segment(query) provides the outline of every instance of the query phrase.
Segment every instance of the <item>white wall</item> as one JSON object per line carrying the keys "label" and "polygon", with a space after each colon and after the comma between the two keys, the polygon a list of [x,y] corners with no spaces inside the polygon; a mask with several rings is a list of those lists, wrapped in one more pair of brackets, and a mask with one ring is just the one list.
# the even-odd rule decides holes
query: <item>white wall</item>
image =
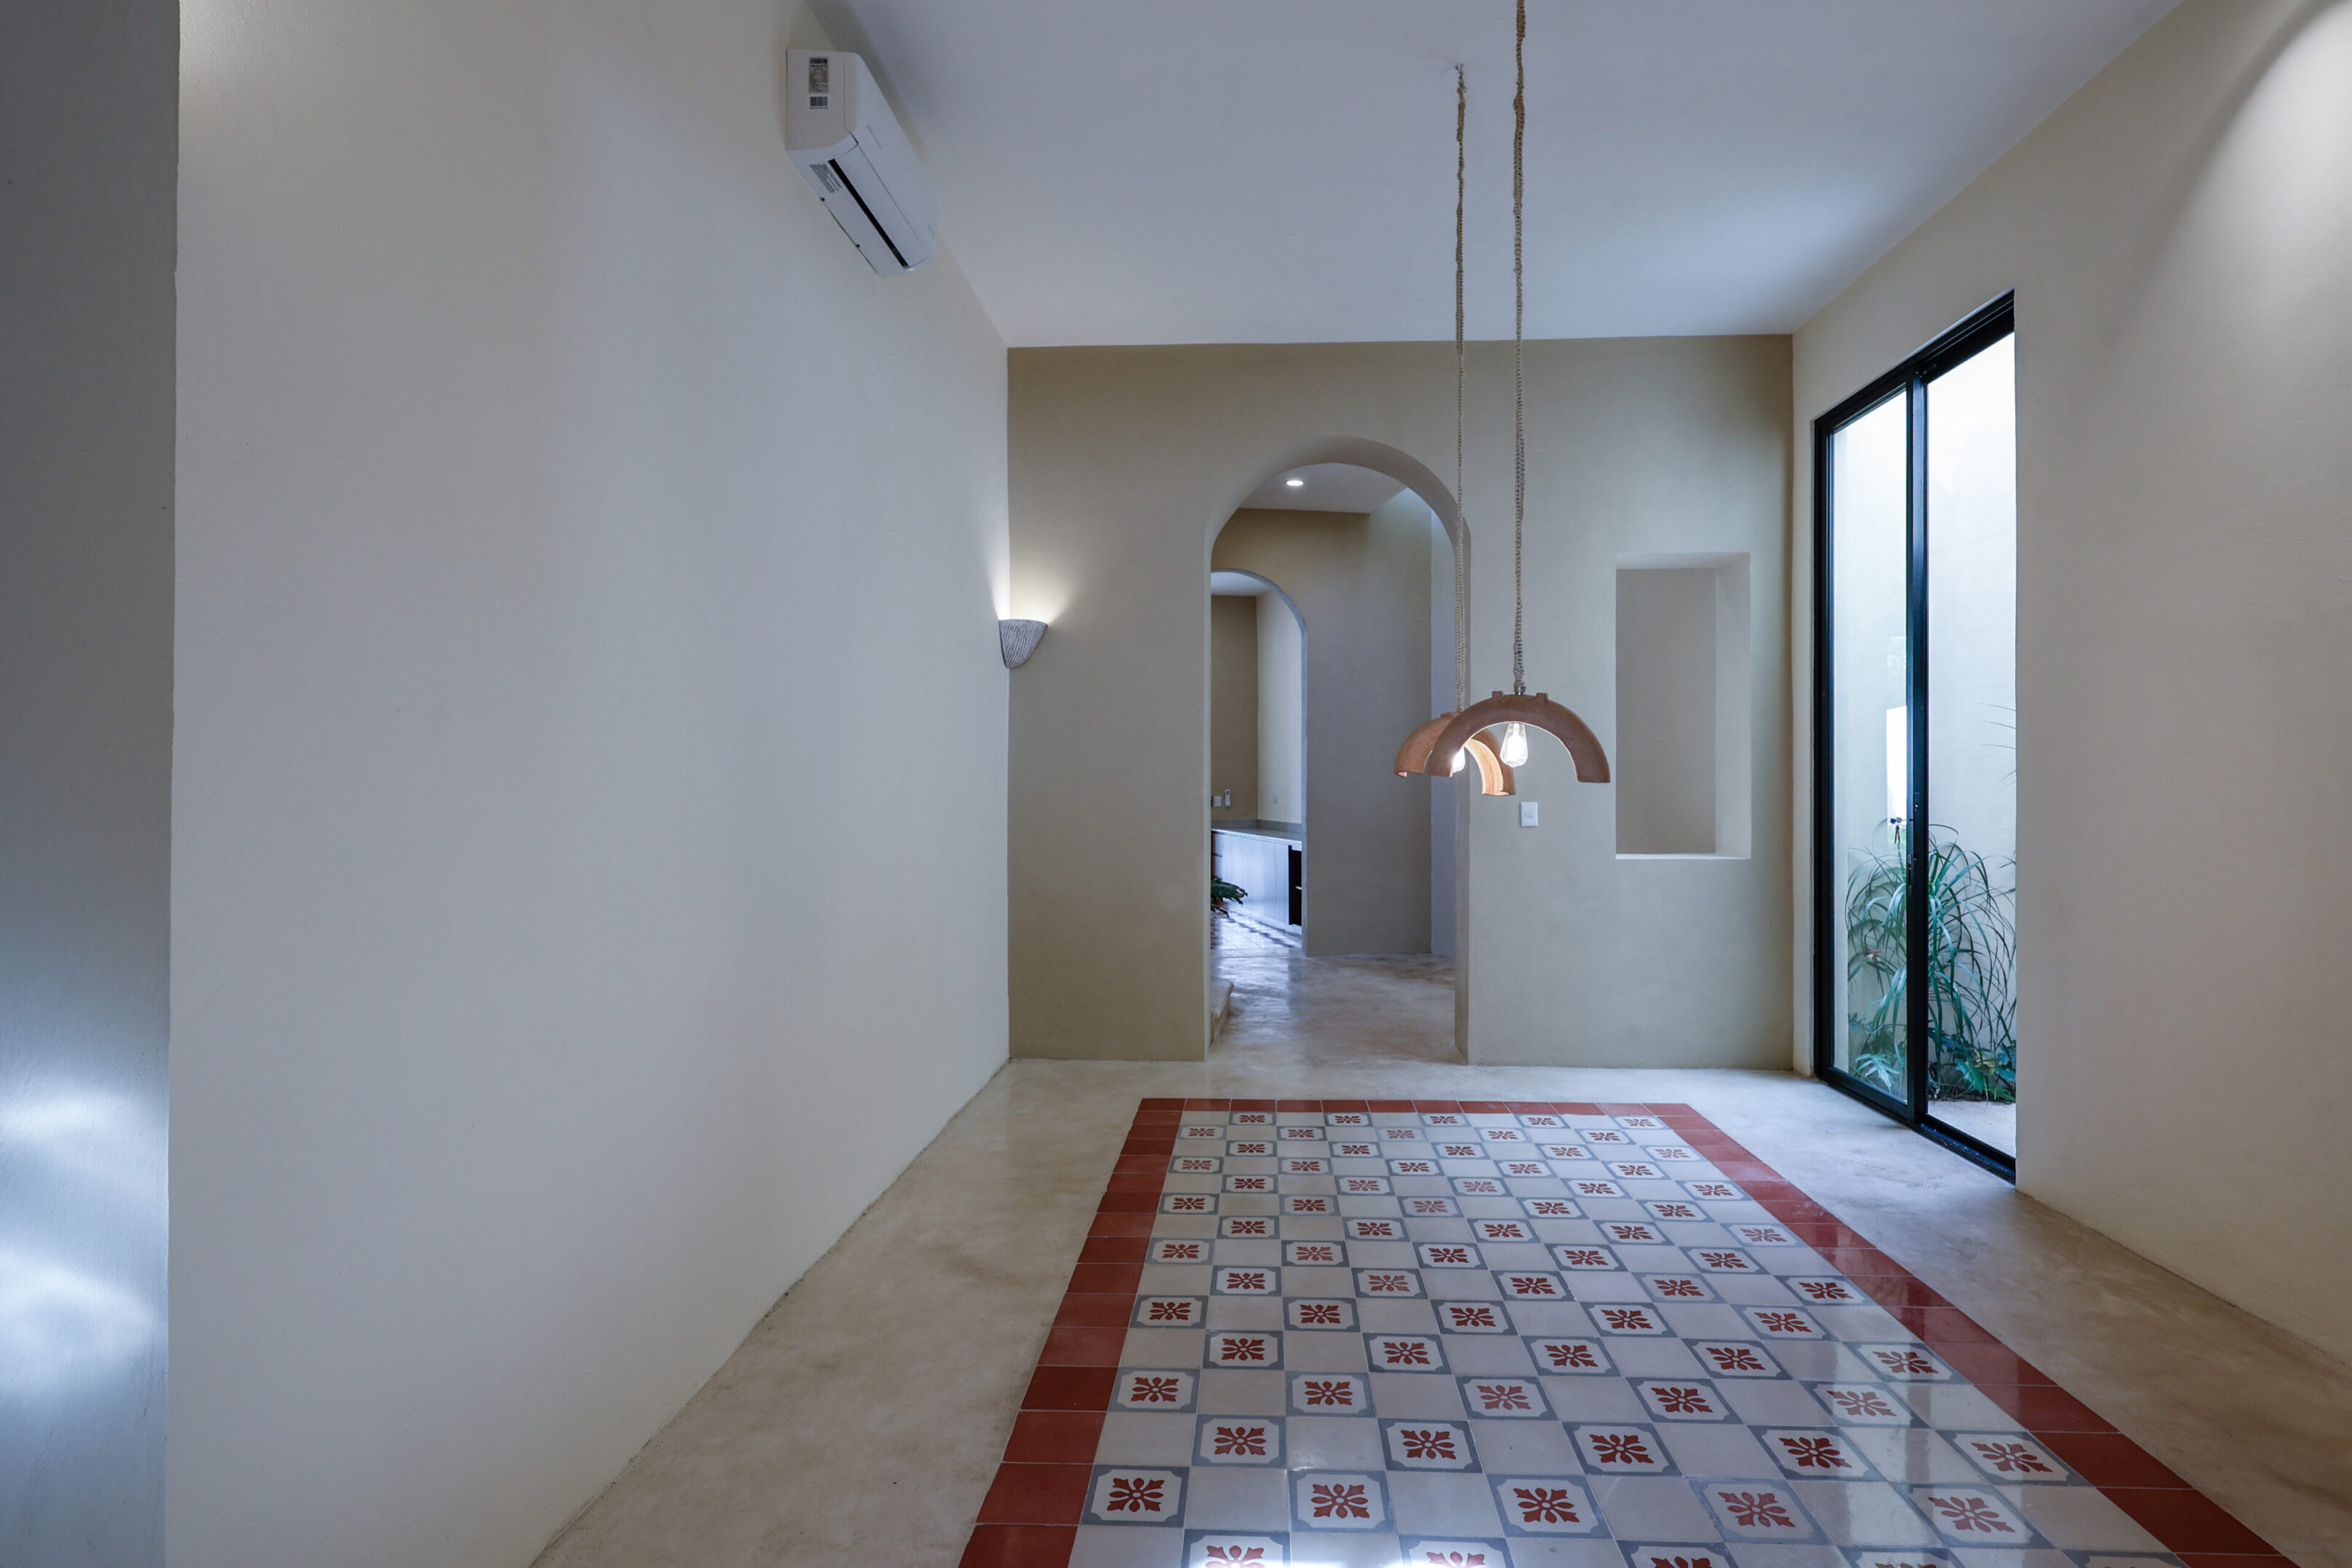
{"label": "white wall", "polygon": [[[1991,296],[2016,290],[2021,1184],[2031,1193],[2250,1310],[2342,1354],[2352,1354],[2352,1057],[2337,981],[2352,911],[2352,840],[2342,829],[2343,779],[2352,761],[2352,603],[2345,368],[2352,353],[2352,5],[2278,0],[2187,0],[1798,333],[1794,372],[1799,427]],[[1811,497],[1810,452],[1801,437],[1799,496]]]}
{"label": "white wall", "polygon": [[1307,754],[1304,629],[1298,614],[1280,593],[1256,595],[1258,666],[1258,819],[1288,824],[1305,824],[1307,816]]}
{"label": "white wall", "polygon": [[182,87],[177,775],[173,805],[173,1398],[167,1532],[176,1568],[486,1568],[522,1563],[659,1426],[1004,1057],[1005,682],[992,624],[1004,569],[1004,352],[949,255],[905,279],[871,274],[782,154],[780,51],[823,40],[798,8],[747,0],[190,2]]}
{"label": "white wall", "polygon": [[0,1561],[15,1568],[149,1568],[162,1563],[165,1386],[165,1151],[172,714],[173,211],[176,13],[152,0],[25,0],[0,7]]}

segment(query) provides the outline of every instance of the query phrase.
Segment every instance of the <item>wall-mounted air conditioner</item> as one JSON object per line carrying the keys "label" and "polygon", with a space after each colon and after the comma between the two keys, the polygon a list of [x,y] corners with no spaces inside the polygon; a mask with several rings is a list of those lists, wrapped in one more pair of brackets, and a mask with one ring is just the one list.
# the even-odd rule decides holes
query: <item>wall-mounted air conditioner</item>
{"label": "wall-mounted air conditioner", "polygon": [[784,128],[788,152],[841,227],[877,273],[897,274],[919,269],[935,251],[936,205],[925,172],[861,57],[845,51],[789,50],[787,56],[788,99]]}

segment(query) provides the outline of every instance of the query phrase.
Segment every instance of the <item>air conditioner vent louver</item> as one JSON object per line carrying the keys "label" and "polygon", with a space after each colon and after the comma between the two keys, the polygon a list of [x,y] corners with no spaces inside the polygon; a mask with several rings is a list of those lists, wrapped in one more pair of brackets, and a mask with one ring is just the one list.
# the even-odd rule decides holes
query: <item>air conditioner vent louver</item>
{"label": "air conditioner vent louver", "polygon": [[838,225],[877,273],[891,274],[918,269],[935,253],[936,207],[925,172],[862,58],[854,54],[793,50],[788,57],[786,80],[796,72],[804,85],[803,100],[788,110],[785,127],[786,148]]}

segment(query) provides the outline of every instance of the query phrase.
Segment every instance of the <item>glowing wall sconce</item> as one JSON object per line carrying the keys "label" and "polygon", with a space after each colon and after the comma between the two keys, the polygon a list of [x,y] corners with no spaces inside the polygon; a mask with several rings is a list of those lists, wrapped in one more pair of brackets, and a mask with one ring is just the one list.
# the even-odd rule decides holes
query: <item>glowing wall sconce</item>
{"label": "glowing wall sconce", "polygon": [[1001,652],[1005,666],[1008,669],[1019,668],[1032,656],[1048,628],[1045,622],[1027,619],[1001,619],[999,623]]}

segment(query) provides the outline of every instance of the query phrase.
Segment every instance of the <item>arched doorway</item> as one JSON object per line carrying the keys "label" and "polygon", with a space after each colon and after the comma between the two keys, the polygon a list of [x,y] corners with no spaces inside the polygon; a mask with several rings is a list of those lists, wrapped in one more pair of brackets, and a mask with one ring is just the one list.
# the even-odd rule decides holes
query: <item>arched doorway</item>
{"label": "arched doorway", "polygon": [[[1289,1035],[1313,1034],[1312,1006],[1349,1015],[1368,1057],[1463,1059],[1462,1015],[1454,982],[1467,945],[1461,810],[1453,781],[1394,776],[1396,741],[1433,712],[1454,707],[1454,571],[1466,548],[1450,491],[1422,463],[1380,443],[1336,437],[1293,447],[1262,468],[1210,529],[1206,566],[1211,676],[1208,813],[1212,873],[1248,894],[1212,921],[1211,977],[1237,985],[1236,1026],[1246,1026],[1253,1004],[1280,1016]],[[1297,616],[1296,741],[1286,742],[1283,660],[1292,617]]]}

